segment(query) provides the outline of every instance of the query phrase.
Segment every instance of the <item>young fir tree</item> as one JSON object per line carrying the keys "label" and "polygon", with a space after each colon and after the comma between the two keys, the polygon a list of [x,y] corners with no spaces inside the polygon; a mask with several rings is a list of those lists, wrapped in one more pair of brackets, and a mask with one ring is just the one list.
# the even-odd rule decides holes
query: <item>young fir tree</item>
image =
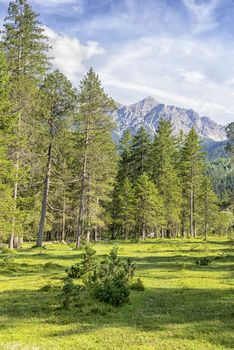
{"label": "young fir tree", "polygon": [[199,207],[199,195],[202,181],[204,177],[204,158],[205,156],[199,141],[199,137],[193,128],[189,133],[186,138],[184,146],[181,151],[181,162],[180,169],[181,167],[182,190],[183,197],[182,210],[182,236],[186,228],[188,229],[188,232],[191,237],[196,237],[196,220]]}
{"label": "young fir tree", "polygon": [[[42,80],[49,66],[47,53],[49,49],[48,40],[44,34],[44,29],[38,19],[38,14],[36,14],[26,0],[16,0],[10,2],[7,15],[5,19],[4,30],[2,33],[2,41],[3,45],[9,65],[11,88],[10,94],[12,105],[12,112],[17,114],[17,120],[14,131],[15,139],[14,147],[12,147],[11,156],[14,163],[14,189],[13,194],[15,211],[19,209],[23,210],[27,195],[30,199],[32,194],[27,192],[27,183],[31,168],[32,156],[32,149],[31,140],[36,139],[33,136],[37,128],[34,122],[34,111],[37,101],[38,83]],[[21,218],[14,215],[12,219],[12,232],[10,242],[10,247],[13,248],[14,237],[16,233],[17,222]]]}
{"label": "young fir tree", "polygon": [[37,238],[37,246],[42,246],[42,245],[48,200],[51,172],[53,161],[53,152],[62,132],[72,125],[72,119],[77,108],[77,94],[71,83],[67,79],[65,75],[56,70],[47,76],[40,90],[40,95],[42,104],[39,116],[39,120],[41,123],[42,128],[45,128],[45,136],[47,143],[47,163],[45,173],[43,193],[41,214]]}
{"label": "young fir tree", "polygon": [[140,177],[143,173],[147,173],[149,172],[150,162],[150,155],[151,141],[149,135],[142,126],[133,138],[132,141],[131,151],[130,162],[130,179],[134,182],[136,182],[139,176]]}
{"label": "young fir tree", "polygon": [[161,119],[156,133],[151,152],[151,169],[152,179],[158,188],[163,199],[165,210],[165,215],[167,235],[169,237],[177,233],[180,221],[181,205],[182,198],[181,197],[181,186],[177,168],[177,158],[178,160],[176,145],[176,141],[172,134],[173,130],[172,124],[168,121]]}
{"label": "young fir tree", "polygon": [[[77,228],[77,235],[76,244],[79,248],[81,241],[81,237],[85,235],[88,241],[93,227],[92,226],[92,207],[95,202],[96,212],[101,209],[100,206],[103,200],[106,201],[106,197],[111,189],[114,169],[115,148],[111,139],[111,133],[115,125],[108,114],[115,106],[113,100],[106,95],[102,87],[99,78],[91,68],[81,82],[79,94],[79,112],[77,122],[78,126],[78,130],[81,136],[81,182],[79,200],[79,210]],[[99,193],[95,193],[95,188],[97,184]],[[109,181],[105,189],[105,180]]]}
{"label": "young fir tree", "polygon": [[14,125],[15,120],[14,116],[10,113],[11,107],[9,96],[9,74],[4,53],[0,49],[0,194],[1,198],[0,205],[0,239],[8,239],[11,231],[13,210],[12,187],[12,180],[13,165],[9,158],[9,150],[11,146],[14,141],[12,137],[12,132]]}
{"label": "young fir tree", "polygon": [[147,174],[143,173],[138,179],[135,186],[136,209],[135,213],[136,221],[136,225],[143,240],[146,236],[147,232],[150,232],[150,230],[155,230],[162,227],[164,223],[164,210],[163,201],[158,190]]}

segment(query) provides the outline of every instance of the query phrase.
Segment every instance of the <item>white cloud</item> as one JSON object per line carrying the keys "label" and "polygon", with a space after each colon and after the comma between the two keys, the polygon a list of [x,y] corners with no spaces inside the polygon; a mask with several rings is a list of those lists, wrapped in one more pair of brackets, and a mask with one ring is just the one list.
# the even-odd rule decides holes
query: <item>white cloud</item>
{"label": "white cloud", "polygon": [[93,41],[89,41],[85,44],[81,44],[77,38],[72,38],[66,35],[58,33],[51,29],[46,26],[46,35],[48,36],[53,48],[52,52],[53,58],[54,56],[53,64],[65,74],[69,77],[68,78],[77,83],[77,80],[79,80],[81,74],[83,74],[90,59],[96,56],[102,55],[104,54],[104,50],[97,42]]}
{"label": "white cloud", "polygon": [[218,24],[214,11],[218,5],[220,1],[221,0],[207,0],[201,3],[198,3],[197,0],[183,0],[184,3],[187,8],[191,13],[194,18],[195,23],[194,24],[194,31],[198,33],[204,32],[212,29],[216,27]]}
{"label": "white cloud", "polygon": [[[122,103],[131,103],[135,101],[139,98],[143,98],[147,95],[152,95],[161,102],[177,105],[186,108],[193,108],[201,114],[208,116],[223,124],[233,120],[234,103],[232,86],[225,84],[226,77],[230,76],[230,69],[234,55],[234,47],[230,46],[227,48],[225,43],[221,44],[211,40],[201,40],[189,37],[153,36],[134,40],[124,45],[115,52],[105,55],[104,61],[99,63],[98,67],[98,71],[103,82],[106,87],[109,94]],[[225,61],[225,65],[219,64]]]}
{"label": "white cloud", "polygon": [[185,81],[192,84],[198,84],[204,82],[205,78],[204,74],[202,72],[198,71],[188,71],[181,68],[177,70],[179,71],[178,72]]}

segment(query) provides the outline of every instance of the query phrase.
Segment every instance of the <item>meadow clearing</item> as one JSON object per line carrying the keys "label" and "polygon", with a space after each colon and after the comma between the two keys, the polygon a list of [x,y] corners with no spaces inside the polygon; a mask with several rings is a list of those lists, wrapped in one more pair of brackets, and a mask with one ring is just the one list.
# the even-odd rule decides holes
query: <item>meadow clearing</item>
{"label": "meadow clearing", "polygon": [[[234,249],[233,243],[226,238],[218,239],[211,238],[207,243],[199,239],[169,240],[147,240],[138,243],[130,242],[117,242],[120,256],[133,258],[137,263],[136,276],[141,278],[146,289],[142,292],[132,291],[129,303],[119,308],[115,308],[96,302],[87,300],[85,304],[66,310],[62,309],[59,297],[59,288],[65,275],[65,269],[79,260],[83,250],[74,250],[72,246],[59,244],[46,244],[45,249],[33,249],[31,244],[26,244],[14,254],[0,254],[0,350],[65,350],[69,349],[90,350],[123,350],[208,350],[230,350],[234,348],[233,329],[233,273],[234,259],[232,254]],[[105,255],[112,249],[112,242],[94,244],[99,255]],[[212,262],[206,266],[198,266],[195,261],[201,257],[208,257]]]}

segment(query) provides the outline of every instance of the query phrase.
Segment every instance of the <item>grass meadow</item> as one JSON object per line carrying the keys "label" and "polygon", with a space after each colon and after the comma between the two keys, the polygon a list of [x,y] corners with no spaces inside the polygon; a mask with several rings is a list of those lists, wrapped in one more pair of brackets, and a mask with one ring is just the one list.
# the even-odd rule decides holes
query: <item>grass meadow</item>
{"label": "grass meadow", "polygon": [[[234,263],[233,253],[234,245],[227,239],[205,241],[199,240],[151,240],[137,243],[129,242],[118,242],[120,256],[135,258],[137,267],[136,278],[141,277],[146,291],[132,291],[129,303],[117,309],[91,300],[87,300],[73,308],[66,310],[62,309],[59,298],[59,288],[62,284],[66,268],[78,261],[82,253],[68,245],[56,244],[47,244],[44,249],[33,249],[29,243],[14,254],[0,254],[0,349],[7,350],[116,350],[230,350],[234,348],[233,327],[234,312],[233,307],[234,295],[233,291]],[[100,256],[108,254],[114,244],[107,242],[93,245]],[[201,257],[209,257],[212,263],[207,266],[198,266],[195,261]]]}

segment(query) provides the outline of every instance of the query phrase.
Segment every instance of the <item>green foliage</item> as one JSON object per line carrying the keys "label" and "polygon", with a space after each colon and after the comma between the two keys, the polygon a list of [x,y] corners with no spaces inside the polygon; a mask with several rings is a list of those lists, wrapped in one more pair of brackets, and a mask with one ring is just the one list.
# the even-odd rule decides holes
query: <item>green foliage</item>
{"label": "green foliage", "polygon": [[96,252],[92,247],[92,246],[87,244],[84,249],[85,250],[82,258],[81,262],[77,263],[78,264],[73,265],[67,270],[66,271],[69,278],[82,278],[85,274],[89,274],[93,272],[95,269],[97,265],[97,261],[96,256],[95,257]]}
{"label": "green foliage", "polygon": [[144,240],[147,232],[150,232],[150,230],[154,230],[157,226],[163,226],[164,218],[164,213],[163,200],[159,193],[159,191],[146,173],[140,176],[136,184],[135,190],[136,202],[136,222],[139,232]]}
{"label": "green foliage", "polygon": [[144,291],[145,289],[145,288],[141,279],[139,277],[137,280],[130,285],[130,289],[132,290],[139,291]]}
{"label": "green foliage", "polygon": [[[130,293],[129,284],[130,279],[134,276],[135,265],[129,258],[127,261],[122,259],[118,256],[118,250],[116,247],[112,249],[109,255],[102,261],[98,261],[95,255],[96,251],[89,246],[85,246],[85,252],[80,263],[73,265],[67,272],[67,277],[63,288],[62,297],[62,302],[65,307],[74,302],[73,299],[77,297],[76,292],[77,289],[79,293],[83,287],[83,292],[89,294],[97,300],[110,304],[116,307],[120,306],[128,302]],[[84,287],[75,285],[74,286],[73,279],[81,279]]]}

